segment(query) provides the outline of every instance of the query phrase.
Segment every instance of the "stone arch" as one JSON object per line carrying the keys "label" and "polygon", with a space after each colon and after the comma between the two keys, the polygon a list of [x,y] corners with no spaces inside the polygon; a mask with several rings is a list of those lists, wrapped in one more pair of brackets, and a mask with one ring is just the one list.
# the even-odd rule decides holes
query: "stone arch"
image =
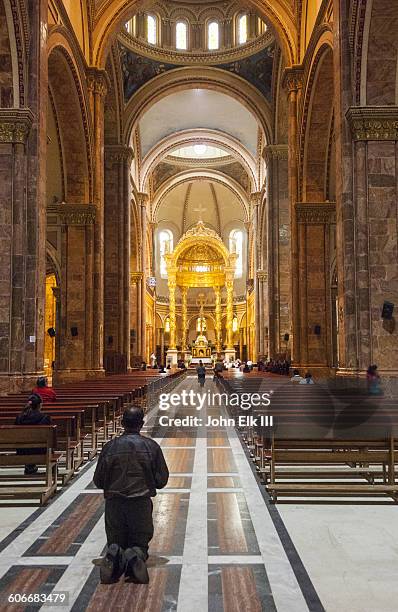
{"label": "stone arch", "polygon": [[80,204],[89,203],[92,191],[91,186],[89,132],[86,106],[76,64],[65,46],[57,45],[51,49],[48,62],[49,87],[56,115],[57,127],[62,151],[63,169],[65,185],[65,201]]}
{"label": "stone arch", "polygon": [[363,45],[362,94],[362,104],[371,105],[398,105],[398,3],[387,0],[371,0],[366,3],[365,29]]}
{"label": "stone arch", "polygon": [[270,105],[256,88],[237,75],[212,67],[190,67],[186,68],[179,68],[169,72],[161,74],[139,89],[131,98],[126,107],[126,118],[124,136],[125,142],[130,142],[131,136],[139,120],[151,106],[163,98],[171,94],[182,90],[203,88],[218,91],[233,98],[245,107],[256,118],[265,134],[267,142],[272,142],[272,122]]}
{"label": "stone arch", "polygon": [[322,202],[327,198],[330,175],[330,162],[332,158],[330,148],[332,141],[331,134],[333,130],[333,50],[327,43],[323,43],[319,48],[314,58],[309,74],[304,105],[303,120],[301,134],[301,154],[302,200],[308,202]]}
{"label": "stone arch", "polygon": [[252,156],[239,141],[229,135],[211,130],[205,130],[196,129],[192,130],[186,130],[170,135],[164,139],[146,155],[142,163],[141,182],[141,190],[145,191],[148,177],[155,166],[165,157],[171,153],[176,146],[181,147],[200,142],[204,144],[213,146],[220,147],[226,151],[240,163],[245,169],[253,184],[253,191],[258,190],[257,171],[256,162]]}
{"label": "stone arch", "polygon": [[14,108],[19,106],[19,80],[18,71],[17,50],[14,29],[14,23],[9,0],[0,0],[0,108]]}

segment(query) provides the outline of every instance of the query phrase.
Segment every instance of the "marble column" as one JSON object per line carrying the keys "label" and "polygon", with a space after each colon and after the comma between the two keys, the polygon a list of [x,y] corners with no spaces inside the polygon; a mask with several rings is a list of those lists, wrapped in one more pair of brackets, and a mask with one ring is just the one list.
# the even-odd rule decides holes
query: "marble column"
{"label": "marble column", "polygon": [[267,281],[264,281],[268,314],[265,325],[268,329],[268,356],[272,359],[285,350],[285,343],[283,339],[285,333],[291,334],[291,292],[292,288],[290,239],[291,235],[290,220],[291,213],[290,209],[288,175],[288,145],[282,144],[275,144],[264,147],[263,155],[267,169],[267,206],[266,211],[267,219],[266,228],[267,234],[266,251],[263,255],[265,262],[263,269],[267,274]]}
{"label": "marble column", "polygon": [[299,365],[301,360],[300,339],[300,311],[299,294],[298,271],[299,264],[298,255],[298,231],[296,215],[296,203],[298,200],[298,102],[302,84],[303,73],[301,66],[294,66],[284,70],[283,85],[288,94],[288,133],[289,146],[288,155],[289,181],[290,215],[291,233],[290,247],[291,249],[291,293],[292,327],[293,336],[292,341],[292,360],[295,365]]}
{"label": "marble column", "polygon": [[50,207],[47,212],[49,216],[56,216],[56,224],[61,227],[61,275],[60,298],[60,324],[57,330],[58,357],[55,364],[54,379],[57,384],[67,381],[84,379],[91,376],[95,367],[92,348],[93,334],[93,256],[94,230],[97,208],[91,204],[76,204],[68,202]]}
{"label": "marble column", "polygon": [[[37,200],[31,202],[33,210],[29,213],[26,192],[27,187],[28,139],[34,118],[29,109],[0,109],[0,205],[1,209],[0,274],[1,299],[0,320],[0,391],[22,388],[28,383],[29,375],[42,370],[43,363],[44,335],[44,303],[39,302],[41,313],[35,305],[38,289],[37,281],[42,282],[44,289],[45,277],[36,276],[35,252],[38,239],[38,229],[29,237],[27,231],[28,218],[38,216]],[[31,317],[26,319],[25,299],[33,306]],[[29,218],[30,226],[34,218]],[[40,239],[45,239],[43,234]]]}
{"label": "marble column", "polygon": [[130,313],[130,329],[135,331],[134,337],[130,337],[130,366],[140,365],[143,356],[140,354],[141,340],[141,307],[140,309],[141,300],[142,272],[130,272],[130,302],[131,306]]}
{"label": "marble column", "polygon": [[222,351],[222,320],[221,297],[221,287],[214,287],[215,295],[215,313],[216,335],[216,350],[218,354]]}
{"label": "marble column", "polygon": [[235,352],[233,342],[233,303],[234,283],[233,278],[227,278],[225,285],[226,285],[227,298],[226,311],[226,331],[227,335],[226,342],[227,346],[225,352],[225,357],[231,360],[235,359]]}
{"label": "marble column", "polygon": [[104,374],[103,364],[104,342],[104,105],[108,84],[108,77],[106,71],[90,68],[87,72],[87,80],[93,129],[93,202],[97,209],[94,230],[94,273],[93,292],[92,369],[91,376],[100,376]]}
{"label": "marble column", "polygon": [[251,207],[251,214],[252,224],[251,231],[254,248],[253,277],[255,297],[254,308],[255,324],[255,354],[257,360],[260,353],[260,334],[261,318],[263,315],[260,304],[259,285],[257,270],[261,260],[261,252],[260,254],[261,243],[259,227],[259,214],[262,197],[262,192],[253,192],[250,197]]}
{"label": "marble column", "polygon": [[118,357],[119,367],[124,369],[130,365],[130,271],[131,233],[130,229],[131,205],[130,170],[133,154],[131,149],[123,145],[106,145],[105,150],[105,219],[104,236],[105,248],[104,313],[105,356],[109,353]]}
{"label": "marble column", "polygon": [[330,202],[313,202],[307,203],[299,202],[296,207],[299,241],[299,286],[301,366],[313,370],[325,375],[330,375],[329,369],[333,362],[333,355],[331,338],[332,328],[331,297],[331,281],[330,276],[331,262],[335,249],[334,239],[335,233],[335,204]]}
{"label": "marble column", "polygon": [[170,337],[169,346],[167,354],[167,360],[173,365],[177,365],[177,358],[176,335],[177,332],[176,327],[176,298],[175,294],[176,290],[176,282],[175,275],[172,275],[169,270],[168,277],[169,301],[170,332]]}
{"label": "marble column", "polygon": [[[340,317],[344,322],[339,331],[340,343],[346,348],[339,364],[343,372],[355,363],[357,371],[363,374],[370,364],[376,363],[383,376],[398,376],[398,329],[396,323],[398,300],[398,208],[398,106],[367,107],[350,107],[345,116],[351,132],[353,157],[352,162],[355,179],[353,186],[353,212],[355,222],[352,227],[353,233],[353,285],[349,286],[354,295],[354,317],[339,292]],[[392,319],[382,319],[382,313],[384,301],[395,305]],[[355,330],[356,341],[350,350],[350,330]],[[344,249],[344,245],[339,242],[337,248]]]}
{"label": "marble column", "polygon": [[140,325],[141,329],[140,334],[141,342],[140,349],[143,360],[146,353],[146,285],[147,279],[146,275],[147,269],[146,253],[147,229],[147,214],[148,194],[144,193],[137,193],[137,200],[140,216],[140,227],[141,231],[140,246],[140,264],[142,275],[140,297],[141,298],[140,305],[141,314],[140,315]]}
{"label": "marble column", "polygon": [[181,287],[181,310],[182,316],[181,325],[182,329],[181,330],[181,337],[182,353],[187,349],[187,295],[188,287]]}

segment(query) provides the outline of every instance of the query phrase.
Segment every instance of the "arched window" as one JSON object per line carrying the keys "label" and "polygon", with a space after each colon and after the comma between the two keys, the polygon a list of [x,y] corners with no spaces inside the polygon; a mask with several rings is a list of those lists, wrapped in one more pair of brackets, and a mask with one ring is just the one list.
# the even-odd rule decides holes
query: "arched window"
{"label": "arched window", "polygon": [[173,233],[169,230],[162,230],[159,234],[159,242],[160,264],[160,274],[162,278],[167,278],[167,270],[165,258],[165,254],[173,252]]}
{"label": "arched window", "polygon": [[243,44],[247,42],[248,35],[247,30],[247,15],[246,14],[242,15],[238,18],[238,44]]}
{"label": "arched window", "polygon": [[148,43],[152,44],[156,44],[157,42],[157,20],[155,16],[151,15],[147,15],[147,39]]}
{"label": "arched window", "polygon": [[219,49],[219,25],[217,22],[213,21],[208,24],[208,37],[207,46],[209,50],[214,50]]}
{"label": "arched window", "polygon": [[235,277],[242,277],[243,271],[243,234],[242,230],[235,229],[230,232],[229,241],[229,251],[238,255],[235,266]]}
{"label": "arched window", "polygon": [[182,21],[178,21],[176,25],[176,49],[185,50],[188,48],[188,31],[186,22]]}

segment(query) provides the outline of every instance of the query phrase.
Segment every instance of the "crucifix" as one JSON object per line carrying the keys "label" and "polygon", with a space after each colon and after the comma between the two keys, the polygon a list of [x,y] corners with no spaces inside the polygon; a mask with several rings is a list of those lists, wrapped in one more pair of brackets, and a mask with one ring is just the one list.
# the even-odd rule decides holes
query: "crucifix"
{"label": "crucifix", "polygon": [[202,203],[200,203],[199,207],[194,209],[194,212],[198,212],[199,213],[198,217],[199,216],[198,222],[204,223],[203,222],[202,213],[206,211],[207,209],[202,206]]}

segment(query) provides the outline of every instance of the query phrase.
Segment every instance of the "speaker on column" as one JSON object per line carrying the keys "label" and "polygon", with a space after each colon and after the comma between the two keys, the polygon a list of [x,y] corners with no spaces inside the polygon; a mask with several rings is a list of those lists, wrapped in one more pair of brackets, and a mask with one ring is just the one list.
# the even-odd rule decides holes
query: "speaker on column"
{"label": "speaker on column", "polygon": [[78,328],[75,326],[71,327],[70,329],[72,337],[74,337],[78,336]]}
{"label": "speaker on column", "polygon": [[47,331],[48,335],[52,338],[55,337],[56,333],[55,329],[52,327],[50,329],[49,327]]}
{"label": "speaker on column", "polygon": [[314,328],[314,334],[316,335],[320,335],[321,333],[321,327],[320,325],[316,325]]}
{"label": "speaker on column", "polygon": [[288,342],[290,337],[289,334],[290,333],[285,333],[284,336],[284,341],[287,342]]}
{"label": "speaker on column", "polygon": [[381,318],[386,320],[390,320],[393,318],[394,304],[388,301],[384,301],[381,316]]}

